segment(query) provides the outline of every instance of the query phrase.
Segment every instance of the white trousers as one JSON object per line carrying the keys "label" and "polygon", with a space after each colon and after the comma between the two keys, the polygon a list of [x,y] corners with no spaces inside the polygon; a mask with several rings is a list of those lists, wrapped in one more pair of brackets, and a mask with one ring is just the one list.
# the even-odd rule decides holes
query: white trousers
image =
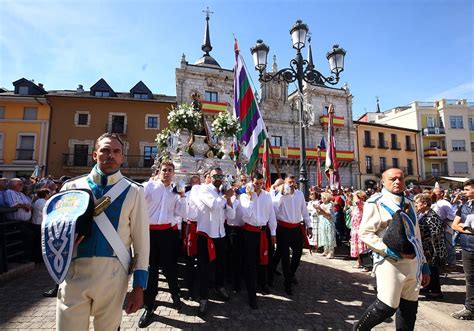
{"label": "white trousers", "polygon": [[377,287],[377,298],[387,305],[393,308],[398,308],[401,298],[410,301],[418,301],[419,289],[417,289],[417,281],[416,276],[417,266],[416,259],[403,259],[399,261],[392,261],[386,258],[381,264],[377,265],[375,270]]}
{"label": "white trousers", "polygon": [[94,317],[93,321],[94,329],[102,331],[116,331],[120,325],[122,316],[122,309],[128,286],[128,276],[120,262],[117,258],[105,257],[92,257],[90,258],[80,258],[72,261],[67,275],[64,281],[60,284],[57,303],[57,317],[56,322],[58,331],[85,331],[89,330],[89,323],[90,315]]}

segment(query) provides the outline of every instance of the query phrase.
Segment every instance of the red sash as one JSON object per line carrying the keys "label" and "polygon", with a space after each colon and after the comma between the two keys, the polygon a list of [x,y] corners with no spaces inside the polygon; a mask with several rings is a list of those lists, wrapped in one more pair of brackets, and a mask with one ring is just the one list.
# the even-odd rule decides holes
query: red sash
{"label": "red sash", "polygon": [[260,265],[268,265],[268,239],[267,237],[265,228],[261,229],[261,228],[244,222],[243,229],[250,232],[260,233]]}
{"label": "red sash", "polygon": [[196,234],[203,236],[207,239],[207,244],[209,259],[210,262],[214,261],[216,258],[216,251],[214,243],[212,238],[206,233],[202,231],[200,231]]}
{"label": "red sash", "polygon": [[280,226],[286,228],[293,229],[299,227],[303,238],[303,247],[306,248],[310,248],[310,245],[308,237],[307,237],[305,228],[303,224],[301,223],[291,223],[280,220],[277,221],[278,226]]}
{"label": "red sash", "polygon": [[169,229],[178,230],[178,228],[177,224],[173,225],[173,226],[169,223],[165,224],[150,224],[149,228],[151,229],[149,230],[165,230]]}
{"label": "red sash", "polygon": [[197,222],[189,221],[188,219],[187,224],[187,233],[185,237],[185,242],[186,252],[188,256],[196,256],[197,254]]}

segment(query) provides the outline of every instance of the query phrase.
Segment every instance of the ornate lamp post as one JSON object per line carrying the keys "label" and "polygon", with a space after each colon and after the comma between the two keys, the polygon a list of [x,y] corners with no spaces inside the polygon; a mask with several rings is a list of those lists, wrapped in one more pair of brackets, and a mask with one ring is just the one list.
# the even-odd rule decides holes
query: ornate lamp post
{"label": "ornate lamp post", "polygon": [[259,71],[259,80],[263,82],[276,81],[285,81],[289,83],[297,81],[298,87],[301,97],[299,101],[300,135],[300,189],[308,198],[308,184],[306,158],[305,131],[303,120],[303,81],[311,85],[318,86],[324,86],[324,82],[335,86],[339,81],[339,75],[344,69],[344,59],[346,51],[335,44],[332,50],[327,53],[327,57],[331,71],[331,75],[327,77],[323,76],[314,66],[311,58],[310,61],[304,60],[301,53],[301,49],[305,47],[307,34],[309,30],[307,25],[298,19],[290,30],[293,46],[296,50],[296,57],[290,61],[290,67],[282,69],[275,73],[266,73],[267,57],[270,49],[261,39],[257,40],[256,45],[250,49],[254,61],[255,69]]}

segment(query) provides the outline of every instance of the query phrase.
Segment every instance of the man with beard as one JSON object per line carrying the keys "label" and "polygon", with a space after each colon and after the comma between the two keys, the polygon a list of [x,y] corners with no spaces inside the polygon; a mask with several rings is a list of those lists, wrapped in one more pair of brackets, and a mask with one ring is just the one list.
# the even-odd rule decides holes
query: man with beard
{"label": "man with beard", "polygon": [[234,189],[226,189],[223,185],[224,175],[221,168],[216,167],[210,172],[211,184],[200,185],[198,194],[194,198],[199,211],[197,228],[198,234],[198,257],[200,289],[200,304],[198,314],[205,317],[208,309],[209,287],[209,276],[211,268],[211,263],[215,263],[215,284],[217,293],[220,299],[227,302],[230,298],[224,287],[226,246],[225,229],[224,225],[226,218],[231,219],[235,217],[235,212],[231,199],[234,194]]}
{"label": "man with beard", "polygon": [[109,236],[105,235],[96,222],[92,222],[91,236],[79,242],[76,248],[77,255],[72,262],[65,280],[60,284],[57,303],[57,329],[66,331],[77,330],[89,330],[89,318],[94,315],[94,330],[115,331],[119,328],[122,316],[122,307],[128,315],[135,312],[143,305],[143,292],[146,287],[148,275],[149,239],[147,210],[142,186],[123,176],[120,171],[120,167],[123,162],[123,143],[116,134],[105,133],[96,140],[93,157],[96,164],[89,175],[72,179],[63,185],[62,190],[85,188],[91,190],[96,200],[105,197],[118,186],[127,185],[103,212],[116,231],[125,251],[129,252],[132,245],[135,258],[129,267],[133,273],[133,289],[124,304],[128,286],[128,272],[108,240]]}

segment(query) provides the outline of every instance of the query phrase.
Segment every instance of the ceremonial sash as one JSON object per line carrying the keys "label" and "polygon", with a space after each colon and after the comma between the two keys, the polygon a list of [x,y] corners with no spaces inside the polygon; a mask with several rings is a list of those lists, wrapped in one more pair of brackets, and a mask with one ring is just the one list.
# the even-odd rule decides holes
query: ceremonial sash
{"label": "ceremonial sash", "polygon": [[187,223],[185,238],[185,246],[186,252],[188,256],[196,256],[197,254],[197,222],[192,221],[188,220]]}
{"label": "ceremonial sash", "polygon": [[216,259],[216,251],[214,243],[212,238],[206,233],[202,231],[197,232],[197,234],[206,238],[207,242],[208,254],[210,263]]}
{"label": "ceremonial sash", "polygon": [[[416,216],[410,206],[409,215],[402,210],[400,213],[403,222],[406,235],[409,242],[413,245],[415,252],[415,256],[417,264],[417,270],[416,274],[418,285],[418,287],[421,283],[422,279],[422,269],[424,253],[423,252],[423,248],[421,243],[418,239],[415,234],[416,222]],[[395,205],[390,208],[385,202],[381,202],[382,207],[393,217],[396,211],[400,209],[400,207]],[[396,210],[391,209],[395,207]]]}
{"label": "ceremonial sash", "polygon": [[173,225],[170,224],[172,223],[168,223],[164,224],[150,224],[149,227],[150,230],[165,230],[169,229],[178,230],[178,228],[177,224]]}
{"label": "ceremonial sash", "polygon": [[247,223],[244,223],[243,228],[243,229],[247,231],[256,233],[260,233],[260,245],[259,249],[260,253],[260,265],[268,265],[268,239],[266,233],[266,226],[257,227]]}
{"label": "ceremonial sash", "polygon": [[306,248],[310,248],[310,245],[308,237],[307,237],[305,228],[303,224],[299,223],[290,223],[282,220],[278,220],[277,222],[278,226],[280,226],[284,228],[292,229],[297,228],[299,227],[303,238],[303,247]]}
{"label": "ceremonial sash", "polygon": [[[114,251],[125,270],[128,273],[133,270],[130,270],[131,256],[129,251],[121,239],[117,231],[113,226],[112,223],[107,216],[104,209],[102,213],[94,217],[94,220],[102,233]],[[125,191],[130,185],[130,183],[122,177],[104,196],[108,196],[111,201],[109,205]],[[90,189],[87,178],[93,182],[91,173],[82,180],[83,189],[84,187]],[[97,201],[97,197],[94,196],[94,200]]]}

